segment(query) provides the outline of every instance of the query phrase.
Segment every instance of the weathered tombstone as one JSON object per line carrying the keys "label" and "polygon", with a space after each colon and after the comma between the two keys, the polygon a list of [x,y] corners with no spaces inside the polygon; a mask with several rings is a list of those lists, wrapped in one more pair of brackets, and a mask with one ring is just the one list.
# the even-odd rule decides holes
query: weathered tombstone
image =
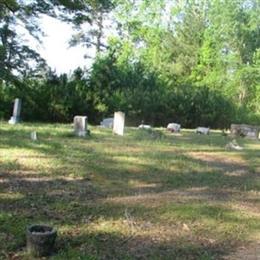
{"label": "weathered tombstone", "polygon": [[196,129],[196,133],[199,134],[209,135],[210,129],[211,128],[201,127],[197,127]]}
{"label": "weathered tombstone", "polygon": [[85,137],[87,133],[87,116],[75,116],[73,121],[74,123],[74,131],[75,135],[81,137]]}
{"label": "weathered tombstone", "polygon": [[236,136],[240,136],[256,139],[260,138],[259,137],[260,131],[260,127],[251,125],[241,124],[231,124],[231,134]]}
{"label": "weathered tombstone", "polygon": [[20,122],[20,118],[21,108],[22,103],[21,99],[17,98],[16,98],[14,103],[13,114],[9,121],[7,122],[10,124],[15,124]]}
{"label": "weathered tombstone", "polygon": [[124,113],[119,111],[120,112],[115,112],[114,114],[114,118],[113,133],[120,135],[123,135],[124,133],[125,116],[125,114]]}
{"label": "weathered tombstone", "polygon": [[114,118],[107,118],[103,119],[100,123],[101,127],[108,128],[113,128],[113,126]]}
{"label": "weathered tombstone", "polygon": [[168,130],[172,132],[180,132],[181,128],[181,125],[176,123],[169,123],[167,126],[167,130]]}

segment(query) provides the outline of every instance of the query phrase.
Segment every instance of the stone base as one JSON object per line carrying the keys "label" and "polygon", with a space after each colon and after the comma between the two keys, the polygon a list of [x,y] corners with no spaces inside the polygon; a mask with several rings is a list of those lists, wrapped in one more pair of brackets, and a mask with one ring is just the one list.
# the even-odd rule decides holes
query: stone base
{"label": "stone base", "polygon": [[30,255],[37,257],[47,256],[50,255],[53,251],[55,242],[57,235],[57,231],[53,228],[49,226],[45,225],[34,225],[27,228],[27,250]]}
{"label": "stone base", "polygon": [[12,116],[8,122],[10,124],[14,124],[12,125],[19,123],[20,121],[20,119],[16,117],[14,117]]}

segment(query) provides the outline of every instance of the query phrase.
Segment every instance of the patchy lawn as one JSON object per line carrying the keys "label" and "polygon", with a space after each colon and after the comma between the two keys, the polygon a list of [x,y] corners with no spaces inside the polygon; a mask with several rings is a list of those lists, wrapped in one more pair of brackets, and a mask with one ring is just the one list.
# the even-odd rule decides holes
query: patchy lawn
{"label": "patchy lawn", "polygon": [[[199,136],[188,130],[178,134],[171,134],[163,130],[149,131],[127,128],[125,137],[113,136],[110,130],[91,126],[91,136],[84,139],[73,137],[71,126],[67,125],[27,124],[12,126],[2,122],[0,126],[0,203],[0,259],[30,259],[25,250],[25,230],[28,225],[34,223],[46,223],[58,228],[58,237],[55,254],[50,259],[226,259],[245,254],[245,249],[251,248],[257,252],[260,238],[260,142],[246,139],[237,139],[238,143],[245,148],[241,151],[227,151],[224,146],[231,140],[217,131],[208,136]],[[30,132],[35,130],[38,134],[39,140],[34,142],[29,139]]]}

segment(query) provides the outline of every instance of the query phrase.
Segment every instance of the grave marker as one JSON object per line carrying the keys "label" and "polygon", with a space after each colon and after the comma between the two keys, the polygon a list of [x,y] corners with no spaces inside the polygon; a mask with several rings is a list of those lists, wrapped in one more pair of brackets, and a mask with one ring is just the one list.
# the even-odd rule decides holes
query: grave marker
{"label": "grave marker", "polygon": [[114,118],[106,118],[102,120],[100,124],[102,126],[100,127],[109,128],[113,128],[113,124]]}
{"label": "grave marker", "polygon": [[38,132],[34,131],[32,133],[31,131],[30,137],[32,141],[37,141],[37,133]]}
{"label": "grave marker", "polygon": [[204,127],[197,127],[196,129],[196,133],[199,134],[209,135],[210,131],[210,128]]}
{"label": "grave marker", "polygon": [[181,125],[176,123],[169,123],[167,126],[167,130],[168,130],[172,132],[180,132],[181,128]]}
{"label": "grave marker", "polygon": [[73,121],[74,123],[74,131],[75,135],[81,137],[85,137],[87,133],[87,116],[75,116]]}
{"label": "grave marker", "polygon": [[254,139],[259,139],[260,133],[260,127],[252,125],[241,124],[231,124],[231,134],[237,136],[243,136]]}

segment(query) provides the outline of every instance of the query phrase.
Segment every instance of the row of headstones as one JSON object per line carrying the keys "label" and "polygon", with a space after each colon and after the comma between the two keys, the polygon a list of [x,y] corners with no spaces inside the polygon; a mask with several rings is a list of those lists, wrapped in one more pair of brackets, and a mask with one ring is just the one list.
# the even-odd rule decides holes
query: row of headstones
{"label": "row of headstones", "polygon": [[[113,133],[117,134],[118,135],[122,135],[123,137],[124,131],[125,119],[125,115],[123,112],[119,111],[114,113],[114,118],[107,120],[106,120],[104,124],[101,124],[101,126],[106,127],[107,125],[113,127]],[[86,136],[88,132],[87,125],[87,116],[75,116],[73,121],[74,125],[74,134],[80,137],[84,137]]]}
{"label": "row of headstones", "polygon": [[[181,131],[181,125],[177,123],[169,123],[166,128],[168,131],[173,132],[177,132],[177,133]],[[195,131],[196,133],[201,134],[206,134],[208,135],[210,131],[210,128],[206,127],[197,127]],[[137,127],[140,129],[151,129],[151,125],[141,124]]]}
{"label": "row of headstones", "polygon": [[[86,136],[87,132],[88,132],[87,125],[87,116],[75,116],[74,119],[74,130],[76,135],[82,137]],[[113,127],[113,131],[115,134],[122,135],[124,134],[125,114],[124,113],[119,111],[114,113],[114,117],[112,123]],[[13,114],[8,122],[10,124],[15,124],[20,122],[21,120],[20,116],[21,114],[21,109],[22,103],[21,99],[17,98],[14,100]],[[31,135],[32,140],[33,139],[37,139],[36,134],[34,131]]]}
{"label": "row of headstones", "polygon": [[[249,125],[243,124],[231,124],[230,131],[231,135],[236,136],[241,136],[256,139],[260,139],[260,127],[256,126]],[[181,128],[181,125],[176,123],[169,123],[166,129],[172,132],[180,132]],[[195,130],[196,133],[201,134],[209,134],[210,132],[210,128],[206,127],[197,127]]]}
{"label": "row of headstones", "polygon": [[[100,124],[102,126],[100,127],[113,128],[114,122],[114,118],[106,118],[102,120]],[[180,132],[181,130],[181,125],[176,123],[169,123],[166,129],[172,132]],[[196,129],[196,133],[203,134],[209,134],[210,128],[204,127],[197,127]],[[139,129],[151,129],[152,127],[150,125],[144,124],[143,123],[138,126]]]}
{"label": "row of headstones", "polygon": [[[241,124],[231,124],[230,131],[231,135],[235,136],[239,136],[251,138],[256,139],[260,139],[260,127],[251,125]],[[167,130],[168,130],[172,132],[180,132],[181,130],[181,125],[176,123],[169,123],[167,126]],[[200,134],[204,134],[208,135],[210,132],[210,128],[208,127],[197,127],[195,130],[196,133]],[[151,126],[149,125],[144,125],[142,124],[138,127],[141,128],[151,128]]]}
{"label": "row of headstones", "polygon": [[[180,132],[181,130],[181,125],[176,123],[169,123],[167,126],[167,130],[171,131],[172,132]],[[195,132],[198,134],[203,134],[208,135],[210,132],[210,128],[208,127],[200,127],[202,126],[198,127],[195,130]]]}
{"label": "row of headstones", "polygon": [[[231,135],[234,136],[239,136],[251,138],[256,139],[260,139],[260,127],[251,125],[241,124],[231,124],[230,131]],[[181,124],[171,123],[169,125],[168,123],[167,129],[172,132],[180,132],[181,128]],[[206,127],[197,127],[195,130],[196,133],[201,134],[209,134],[210,132],[210,128]]]}
{"label": "row of headstones", "polygon": [[[122,135],[124,134],[125,114],[119,111],[114,113],[114,118],[109,118],[105,119],[101,122],[101,126],[106,127],[113,127],[113,131],[115,134]],[[260,138],[260,128],[256,126],[241,124],[243,125],[231,124],[231,134],[245,136],[253,138]],[[74,128],[76,136],[86,136],[87,132],[87,116],[74,116]],[[13,114],[9,121],[8,120],[9,124],[15,124],[20,122],[20,118],[22,102],[20,98],[16,98],[14,102]],[[167,129],[173,132],[180,132],[181,128],[181,125],[176,123],[171,123],[167,125]],[[205,134],[209,134],[211,128],[203,127],[196,128],[196,133]],[[142,124],[138,126],[145,129],[151,128],[151,126]]]}

